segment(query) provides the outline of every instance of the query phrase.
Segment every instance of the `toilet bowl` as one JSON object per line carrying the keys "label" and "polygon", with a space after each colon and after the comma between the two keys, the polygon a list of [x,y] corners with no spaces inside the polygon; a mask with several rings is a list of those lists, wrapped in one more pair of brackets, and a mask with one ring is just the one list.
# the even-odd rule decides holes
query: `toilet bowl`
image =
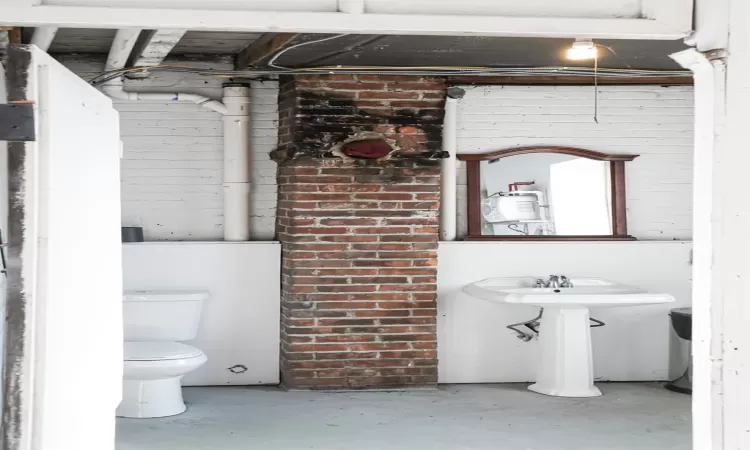
{"label": "toilet bowl", "polygon": [[181,380],[183,376],[204,364],[208,359],[201,350],[180,342],[194,339],[197,335],[203,301],[208,298],[208,294],[203,292],[154,291],[127,292],[123,297],[124,337],[123,389],[122,400],[115,413],[118,417],[141,418],[153,418],[171,416],[183,413],[186,409],[182,394]]}
{"label": "toilet bowl", "polygon": [[198,368],[207,361],[207,357],[197,348],[176,342],[124,342],[124,375],[122,400],[116,412],[117,416],[135,418],[151,418],[171,416],[183,413],[186,409],[182,395],[181,378],[186,374]]}

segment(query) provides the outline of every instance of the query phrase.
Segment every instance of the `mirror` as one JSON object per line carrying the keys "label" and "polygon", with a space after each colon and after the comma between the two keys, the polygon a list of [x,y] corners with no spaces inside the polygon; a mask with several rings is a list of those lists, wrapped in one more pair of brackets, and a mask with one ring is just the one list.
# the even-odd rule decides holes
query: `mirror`
{"label": "mirror", "polygon": [[625,182],[625,162],[634,160],[639,155],[625,154],[609,154],[580,148],[540,146],[536,147],[520,147],[477,154],[459,154],[456,158],[466,162],[467,178],[468,240],[634,240],[627,233]]}
{"label": "mirror", "polygon": [[567,235],[609,235],[613,234],[610,168],[609,163],[571,155],[547,153],[533,153],[480,162],[480,183],[482,207],[482,235],[503,235],[542,236]]}

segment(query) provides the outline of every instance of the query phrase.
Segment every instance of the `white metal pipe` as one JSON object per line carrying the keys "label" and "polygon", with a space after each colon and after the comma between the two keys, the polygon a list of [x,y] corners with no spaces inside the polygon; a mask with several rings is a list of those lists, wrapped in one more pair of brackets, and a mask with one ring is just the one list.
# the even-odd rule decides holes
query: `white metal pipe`
{"label": "white metal pipe", "polygon": [[250,157],[250,88],[248,84],[225,84],[223,102],[227,111],[224,116],[224,241],[248,241],[250,237],[250,182],[251,178]]}
{"label": "white metal pipe", "polygon": [[[246,241],[250,239],[249,213],[250,175],[249,152],[250,148],[249,117],[249,86],[245,84],[234,84],[225,86],[224,97],[226,104],[201,95],[181,93],[140,93],[124,91],[124,77],[120,76],[103,84],[100,89],[112,98],[123,100],[170,101],[189,101],[208,109],[221,113],[224,117],[224,235],[226,241]],[[138,38],[140,30],[130,29],[117,30],[105,67],[106,72],[123,69]]]}
{"label": "white metal pipe", "polygon": [[[220,102],[201,95],[181,93],[142,93],[128,92],[124,90],[124,81],[122,75],[103,84],[100,89],[109,96],[116,99],[123,100],[170,101],[177,101],[192,102],[198,105],[223,114],[227,114],[227,108]],[[106,72],[123,69],[140,33],[140,29],[122,29],[117,31],[110,50],[105,67]]]}
{"label": "white metal pipe", "polygon": [[35,27],[30,43],[37,46],[42,50],[46,52],[49,48],[55,37],[59,29],[58,27],[42,26],[44,27]]}
{"label": "white metal pipe", "polygon": [[442,160],[441,175],[441,194],[440,217],[440,239],[444,241],[452,241],[456,239],[457,231],[457,182],[456,178],[457,168],[457,161],[456,154],[457,150],[456,127],[458,98],[449,97],[446,99],[443,132],[442,150],[448,153],[448,157]]}

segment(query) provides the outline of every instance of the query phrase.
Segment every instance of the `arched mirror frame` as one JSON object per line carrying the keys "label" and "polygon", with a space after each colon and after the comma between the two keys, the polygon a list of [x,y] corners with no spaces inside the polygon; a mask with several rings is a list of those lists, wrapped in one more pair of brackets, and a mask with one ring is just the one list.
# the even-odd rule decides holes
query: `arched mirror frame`
{"label": "arched mirror frame", "polygon": [[[627,229],[625,179],[625,163],[634,159],[640,155],[632,154],[609,154],[580,148],[556,146],[533,146],[506,149],[484,153],[470,154],[458,154],[457,159],[465,162],[467,170],[467,204],[468,230],[466,240],[507,241],[531,240],[568,241],[637,240],[628,234]],[[480,162],[533,153],[546,153],[563,154],[601,161],[606,161],[610,163],[611,177],[612,235],[561,235],[539,236],[495,236],[482,234],[482,226],[480,182]]]}

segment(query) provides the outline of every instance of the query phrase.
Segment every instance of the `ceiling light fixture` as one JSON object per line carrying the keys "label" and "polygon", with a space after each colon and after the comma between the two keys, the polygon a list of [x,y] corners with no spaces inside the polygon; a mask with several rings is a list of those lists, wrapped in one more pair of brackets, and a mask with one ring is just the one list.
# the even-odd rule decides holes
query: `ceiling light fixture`
{"label": "ceiling light fixture", "polygon": [[571,60],[577,60],[575,61],[596,59],[597,55],[597,49],[594,43],[591,39],[577,39],[567,51],[567,58]]}

